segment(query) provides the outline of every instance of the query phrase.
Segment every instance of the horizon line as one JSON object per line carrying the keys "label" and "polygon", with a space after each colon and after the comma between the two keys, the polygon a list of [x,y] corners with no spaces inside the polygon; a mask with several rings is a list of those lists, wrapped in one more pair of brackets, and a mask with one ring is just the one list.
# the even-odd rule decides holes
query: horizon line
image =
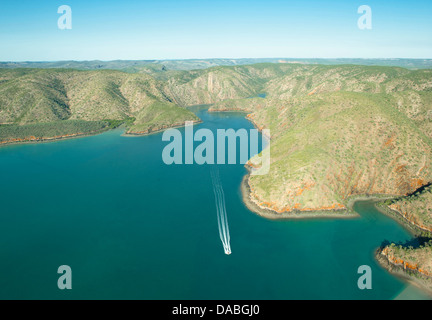
{"label": "horizon line", "polygon": [[125,61],[134,61],[138,62],[145,61],[181,61],[204,60],[251,60],[274,59],[303,60],[348,60],[352,59],[363,60],[432,60],[432,58],[390,58],[380,57],[372,58],[350,57],[325,58],[311,57],[306,58],[292,57],[272,57],[254,58],[250,58],[244,57],[246,58],[179,58],[157,59],[113,59],[107,60],[95,59],[75,60],[71,59],[61,60],[1,60],[0,63],[25,63],[29,62],[34,63],[59,62],[91,62],[98,61],[102,62]]}

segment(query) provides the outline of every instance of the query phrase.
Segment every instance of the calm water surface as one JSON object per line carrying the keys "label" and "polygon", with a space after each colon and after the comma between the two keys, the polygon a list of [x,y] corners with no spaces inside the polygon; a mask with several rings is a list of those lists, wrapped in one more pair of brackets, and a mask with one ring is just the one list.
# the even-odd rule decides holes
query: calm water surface
{"label": "calm water surface", "polygon": [[[18,145],[0,148],[0,299],[364,299],[427,298],[419,290],[406,284],[379,267],[373,257],[374,250],[384,241],[406,241],[412,237],[392,219],[378,213],[370,203],[358,203],[356,208],[362,217],[350,220],[268,221],[249,211],[241,201],[240,183],[246,172],[242,165],[218,166],[225,194],[231,237],[232,256],[225,255],[218,233],[215,204],[209,166],[188,165],[166,166],[160,157],[166,142],[161,142],[161,134],[139,137],[122,137],[119,129],[96,136],[44,144]],[[252,129],[252,125],[239,113],[208,113],[202,109],[195,109],[204,122],[194,128],[217,128]],[[362,291],[357,288],[358,266],[367,264],[373,268],[373,290]],[[68,264],[72,269],[73,289],[61,291],[57,287],[57,267]]]}

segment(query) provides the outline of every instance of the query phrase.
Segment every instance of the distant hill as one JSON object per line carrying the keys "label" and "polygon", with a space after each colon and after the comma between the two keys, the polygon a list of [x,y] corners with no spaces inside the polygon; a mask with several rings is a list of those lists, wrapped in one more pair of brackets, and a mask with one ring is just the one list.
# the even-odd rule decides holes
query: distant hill
{"label": "distant hill", "polygon": [[170,70],[186,70],[205,69],[218,66],[235,66],[262,63],[285,63],[308,64],[335,65],[346,64],[372,66],[394,66],[412,69],[417,69],[432,68],[432,59],[308,59],[286,58],[251,58],[249,59],[197,59],[175,60],[125,60],[103,61],[96,60],[92,61],[68,61],[34,62],[29,61],[17,62],[0,62],[0,68],[60,68],[86,70],[98,70],[102,69],[119,70],[132,73],[148,72],[152,73]]}

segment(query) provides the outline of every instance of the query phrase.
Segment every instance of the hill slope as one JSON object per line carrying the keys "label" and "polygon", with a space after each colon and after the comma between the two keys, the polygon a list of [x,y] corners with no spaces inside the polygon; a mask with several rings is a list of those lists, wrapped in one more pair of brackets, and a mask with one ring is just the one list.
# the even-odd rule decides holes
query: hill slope
{"label": "hill slope", "polygon": [[[124,120],[134,118],[130,131],[138,130],[142,132],[173,126],[185,121],[198,121],[197,117],[192,113],[172,103],[162,90],[162,84],[149,75],[145,74],[130,74],[122,72],[109,70],[93,71],[84,71],[53,69],[16,69],[12,70],[0,70],[0,124],[18,125],[39,124],[38,127],[24,127],[21,133],[18,128],[11,131],[11,127],[0,127],[2,141],[18,138],[26,140],[21,135],[32,128],[36,131],[28,136],[42,135],[47,138],[53,128],[50,123],[67,120],[82,120],[92,122],[111,120]],[[85,133],[92,132],[92,126],[82,126],[78,129],[89,128]],[[62,126],[56,131],[60,136]],[[47,124],[45,133],[43,124]],[[69,134],[69,129],[63,133]]]}
{"label": "hill slope", "polygon": [[234,99],[218,102],[211,107],[211,111],[224,110],[243,110],[251,113],[247,116],[260,128],[269,128],[272,134],[271,167],[270,173],[265,176],[251,176],[248,182],[252,191],[251,200],[261,209],[267,208],[279,213],[298,211],[335,210],[346,209],[349,197],[367,194],[396,195],[405,195],[432,181],[431,161],[432,89],[432,70],[410,71],[399,68],[351,66],[330,66],[278,65],[274,66],[256,65],[237,68],[249,68],[256,75],[261,74],[261,86],[258,90],[267,94],[266,98]]}

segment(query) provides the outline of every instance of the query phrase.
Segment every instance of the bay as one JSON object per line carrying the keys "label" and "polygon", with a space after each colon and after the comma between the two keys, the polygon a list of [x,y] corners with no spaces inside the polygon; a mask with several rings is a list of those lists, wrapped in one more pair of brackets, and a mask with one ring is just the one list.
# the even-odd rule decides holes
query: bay
{"label": "bay", "polygon": [[[41,144],[15,145],[0,148],[0,299],[360,299],[429,298],[418,289],[393,276],[379,266],[374,258],[374,251],[385,240],[399,242],[410,240],[412,236],[393,220],[379,213],[370,202],[358,202],[355,207],[360,216],[350,220],[324,219],[269,221],[250,212],[241,201],[240,184],[247,170],[241,165],[218,165],[225,198],[231,237],[232,254],[225,256],[218,232],[216,210],[209,165],[166,165],[162,160],[162,151],[167,143],[162,141],[162,133],[140,137],[123,137],[121,128],[95,136]],[[204,122],[193,128],[223,129],[254,128],[242,113],[209,113],[202,106],[193,109]],[[357,268],[362,265],[370,265],[373,273],[373,289],[361,291],[357,286]],[[61,264],[72,267],[72,290],[59,290],[57,269]]]}

